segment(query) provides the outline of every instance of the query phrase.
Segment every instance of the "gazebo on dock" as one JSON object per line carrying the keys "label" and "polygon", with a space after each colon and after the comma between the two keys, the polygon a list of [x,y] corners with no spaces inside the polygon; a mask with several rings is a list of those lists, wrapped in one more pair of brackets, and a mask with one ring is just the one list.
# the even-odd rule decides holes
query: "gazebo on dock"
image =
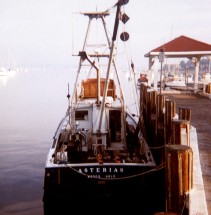
{"label": "gazebo on dock", "polygon": [[[199,63],[201,58],[207,56],[210,60],[211,52],[211,44],[208,44],[188,37],[181,35],[183,36],[181,36],[170,41],[152,50],[146,54],[144,56],[149,58],[148,77],[148,85],[151,86],[152,82],[153,80],[154,81],[154,86],[155,90],[157,87],[158,73],[158,69],[152,67],[159,64],[159,56],[160,52],[164,51],[166,59],[167,58],[187,58],[193,61],[195,65],[194,80],[194,89],[197,89],[198,83],[199,67]],[[154,80],[151,79],[152,75],[152,69],[154,69]]]}

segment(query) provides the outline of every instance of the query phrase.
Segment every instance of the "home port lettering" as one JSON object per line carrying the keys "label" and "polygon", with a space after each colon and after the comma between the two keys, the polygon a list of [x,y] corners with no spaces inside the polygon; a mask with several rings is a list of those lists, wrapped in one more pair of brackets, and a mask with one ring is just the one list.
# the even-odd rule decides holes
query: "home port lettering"
{"label": "home port lettering", "polygon": [[112,167],[114,168],[110,167],[87,167],[83,168],[80,168],[78,171],[83,174],[87,174],[87,177],[90,178],[102,178],[100,177],[107,178],[115,178],[117,174],[120,175],[118,174],[124,173],[124,168],[122,167]]}

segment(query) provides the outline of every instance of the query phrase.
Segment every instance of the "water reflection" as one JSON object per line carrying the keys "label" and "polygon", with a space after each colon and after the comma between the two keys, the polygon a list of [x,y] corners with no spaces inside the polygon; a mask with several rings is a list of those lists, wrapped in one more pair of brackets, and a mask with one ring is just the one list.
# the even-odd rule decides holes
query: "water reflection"
{"label": "water reflection", "polygon": [[16,71],[17,73],[18,69],[17,70],[15,69],[7,70],[6,68],[2,67],[0,69],[0,85],[6,86],[7,82],[8,84],[9,79],[13,78],[16,74]]}
{"label": "water reflection", "polygon": [[5,75],[0,75],[0,85],[6,86],[7,83],[9,79],[9,76]]}
{"label": "water reflection", "polygon": [[66,76],[70,73],[66,71],[38,68],[33,68],[26,70],[21,70],[17,72],[12,76],[0,77],[0,122],[0,144],[1,148],[0,159],[0,187],[2,195],[0,195],[0,214],[6,215],[8,214],[23,215],[27,214],[34,215],[43,215],[43,205],[42,201],[44,172],[45,163],[47,152],[53,139],[54,132],[57,127],[57,124],[65,112],[67,101],[65,85],[67,85],[66,81],[70,78]]}

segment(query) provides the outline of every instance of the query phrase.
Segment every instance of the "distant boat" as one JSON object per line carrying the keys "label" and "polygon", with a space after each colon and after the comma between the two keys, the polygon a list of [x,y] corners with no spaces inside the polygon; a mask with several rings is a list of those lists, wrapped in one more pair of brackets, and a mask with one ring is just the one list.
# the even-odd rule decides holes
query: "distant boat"
{"label": "distant boat", "polygon": [[199,81],[201,83],[208,83],[206,84],[211,83],[211,75],[208,71],[207,73],[205,73]]}
{"label": "distant boat", "polygon": [[185,78],[183,75],[178,75],[174,73],[169,73],[168,76],[163,79],[163,80],[165,87],[183,87],[187,86]]}
{"label": "distant boat", "polygon": [[0,69],[0,76],[8,76],[10,74],[8,70],[6,68],[2,67]]}
{"label": "distant boat", "polygon": [[[135,193],[144,198],[143,190],[146,185],[146,174],[158,168],[145,136],[143,127],[143,117],[134,115],[128,111],[126,107],[127,103],[130,103],[133,98],[132,94],[127,101],[122,91],[121,81],[119,76],[120,70],[117,69],[115,60],[117,56],[116,40],[119,23],[119,18],[123,16],[120,8],[129,1],[119,0],[115,6],[117,8],[112,39],[109,39],[105,21],[105,18],[110,15],[109,11],[99,12],[81,13],[85,16],[89,18],[89,22],[83,48],[79,53],[79,65],[73,91],[70,96],[68,91],[69,106],[66,113],[59,125],[53,138],[53,142],[48,152],[45,166],[44,187],[44,194],[43,198],[44,202],[50,198],[59,197],[63,195],[74,198],[88,196],[120,196],[128,194],[134,195]],[[107,39],[108,47],[107,52],[100,53],[96,51],[96,46],[91,50],[90,46],[87,48],[87,40],[90,30],[90,24],[93,19],[102,21]],[[84,67],[94,69],[94,77],[84,79],[80,79]],[[102,76],[101,65],[107,65],[105,77]],[[128,38],[128,34],[121,34],[123,41]],[[129,80],[126,84],[134,87],[134,83]],[[111,79],[110,73],[115,74],[115,78]],[[126,14],[123,20],[127,19]]]}
{"label": "distant boat", "polygon": [[16,72],[17,71],[13,68],[9,69],[4,68],[6,67],[1,67],[0,70],[0,76],[11,76],[15,74]]}

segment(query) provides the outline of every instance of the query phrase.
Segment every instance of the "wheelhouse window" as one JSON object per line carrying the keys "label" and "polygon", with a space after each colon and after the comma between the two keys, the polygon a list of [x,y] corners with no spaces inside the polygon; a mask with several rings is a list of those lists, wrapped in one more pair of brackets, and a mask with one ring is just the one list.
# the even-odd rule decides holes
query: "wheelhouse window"
{"label": "wheelhouse window", "polygon": [[75,114],[75,120],[88,120],[88,111],[76,111]]}

